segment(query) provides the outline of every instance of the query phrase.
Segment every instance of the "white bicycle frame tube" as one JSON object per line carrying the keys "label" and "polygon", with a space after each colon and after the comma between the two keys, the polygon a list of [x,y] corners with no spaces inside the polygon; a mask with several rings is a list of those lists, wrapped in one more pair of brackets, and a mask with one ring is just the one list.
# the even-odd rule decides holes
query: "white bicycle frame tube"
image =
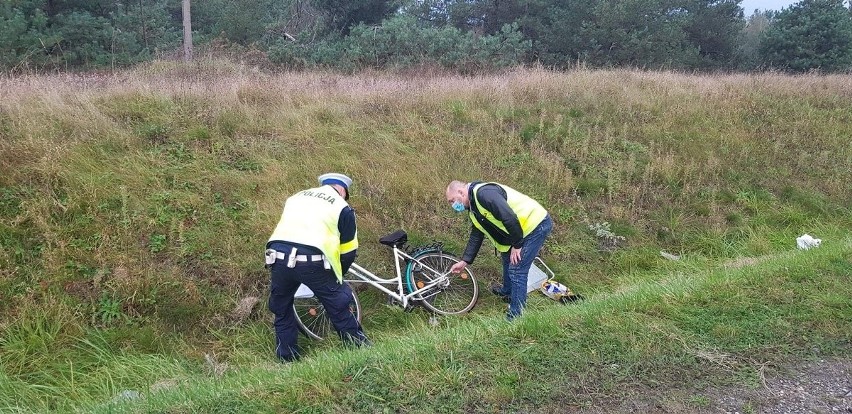
{"label": "white bicycle frame tube", "polygon": [[[402,307],[407,307],[412,298],[420,294],[445,281],[449,272],[442,273],[426,265],[394,246],[393,250],[395,265],[396,277],[388,279],[382,278],[355,263],[351,265],[347,273],[353,275],[359,279],[344,279],[345,282],[354,283],[367,283],[384,292],[397,301],[401,302]],[[408,294],[404,294],[404,289],[400,264],[403,259],[409,259],[418,262],[421,266],[440,276],[428,284]],[[392,290],[384,285],[395,285],[396,290]]]}

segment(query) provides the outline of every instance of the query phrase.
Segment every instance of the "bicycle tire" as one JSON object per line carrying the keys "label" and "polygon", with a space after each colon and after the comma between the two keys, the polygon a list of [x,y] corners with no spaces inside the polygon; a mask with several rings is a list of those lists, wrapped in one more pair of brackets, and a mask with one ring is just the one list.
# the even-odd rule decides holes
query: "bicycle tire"
{"label": "bicycle tire", "polygon": [[[455,315],[469,312],[476,304],[479,292],[477,284],[472,272],[466,267],[461,273],[448,273],[446,283],[424,292],[415,298],[425,307],[435,313],[443,315]],[[447,273],[450,269],[459,259],[449,254],[437,251],[426,251],[414,257],[415,260],[410,261],[406,269],[406,280],[407,284],[417,289],[421,288],[441,275]],[[435,270],[438,274],[430,270],[426,266]]]}
{"label": "bicycle tire", "polygon": [[[335,335],[336,331],[327,314],[321,302],[313,294],[312,296],[294,297],[293,307],[299,329],[304,335],[312,339],[319,340],[323,340],[331,335]],[[357,295],[352,289],[352,299],[350,303],[350,309],[358,322],[361,323],[361,307]]]}

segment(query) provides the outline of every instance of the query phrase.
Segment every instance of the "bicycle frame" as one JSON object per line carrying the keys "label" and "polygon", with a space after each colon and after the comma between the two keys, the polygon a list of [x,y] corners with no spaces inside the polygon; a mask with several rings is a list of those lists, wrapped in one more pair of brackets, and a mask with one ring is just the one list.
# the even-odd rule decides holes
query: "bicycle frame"
{"label": "bicycle frame", "polygon": [[[396,276],[392,278],[383,278],[353,262],[344,276],[344,280],[347,284],[366,283],[387,294],[392,302],[407,311],[420,304],[429,311],[439,315],[456,315],[467,313],[475,306],[478,295],[478,288],[473,274],[467,268],[458,277],[459,283],[455,282],[457,276],[451,273],[448,266],[459,262],[457,258],[442,251],[439,243],[418,248],[409,254],[404,250],[406,235],[404,231],[400,230],[381,238],[380,242],[392,249]],[[308,336],[315,339],[322,339],[336,329],[331,321],[322,301],[318,300],[307,286],[300,285],[295,296],[293,307],[299,329]],[[361,320],[361,307],[355,290],[351,290],[350,310],[357,320]],[[413,291],[406,294],[406,289]]]}
{"label": "bicycle frame", "polygon": [[[382,278],[355,263],[350,266],[347,274],[351,274],[359,279],[344,279],[345,282],[352,283],[366,283],[386,293],[392,298],[400,303],[403,308],[407,308],[414,298],[436,286],[446,282],[448,279],[448,273],[442,273],[424,264],[395,246],[392,246],[395,264],[396,277],[388,279]],[[418,263],[426,269],[439,276],[435,280],[412,292],[405,294],[402,275],[401,262],[405,262],[406,259],[414,261]],[[396,291],[385,286],[395,285]]]}

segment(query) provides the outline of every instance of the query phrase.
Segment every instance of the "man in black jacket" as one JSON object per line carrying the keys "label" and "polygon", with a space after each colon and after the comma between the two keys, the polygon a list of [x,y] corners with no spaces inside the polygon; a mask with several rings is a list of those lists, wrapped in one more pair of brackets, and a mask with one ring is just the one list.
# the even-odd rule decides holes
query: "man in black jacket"
{"label": "man in black jacket", "polygon": [[535,200],[505,185],[493,183],[451,181],[446,190],[446,199],[454,210],[461,213],[467,210],[472,224],[470,236],[461,261],[457,263],[450,270],[454,272],[459,272],[472,263],[478,252],[485,237],[489,238],[496,249],[500,251],[503,264],[503,285],[492,289],[492,292],[509,300],[507,319],[511,320],[521,315],[526,302],[528,273],[534,259],[538,254],[545,240],[552,230],[552,220],[546,210]]}

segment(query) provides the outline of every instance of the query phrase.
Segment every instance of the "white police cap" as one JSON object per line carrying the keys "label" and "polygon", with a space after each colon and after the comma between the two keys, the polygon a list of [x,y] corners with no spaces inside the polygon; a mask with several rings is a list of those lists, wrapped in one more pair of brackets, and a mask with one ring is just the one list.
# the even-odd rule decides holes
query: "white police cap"
{"label": "white police cap", "polygon": [[321,185],[339,184],[346,188],[347,192],[352,183],[352,179],[344,174],[336,173],[327,173],[319,176],[318,179]]}

